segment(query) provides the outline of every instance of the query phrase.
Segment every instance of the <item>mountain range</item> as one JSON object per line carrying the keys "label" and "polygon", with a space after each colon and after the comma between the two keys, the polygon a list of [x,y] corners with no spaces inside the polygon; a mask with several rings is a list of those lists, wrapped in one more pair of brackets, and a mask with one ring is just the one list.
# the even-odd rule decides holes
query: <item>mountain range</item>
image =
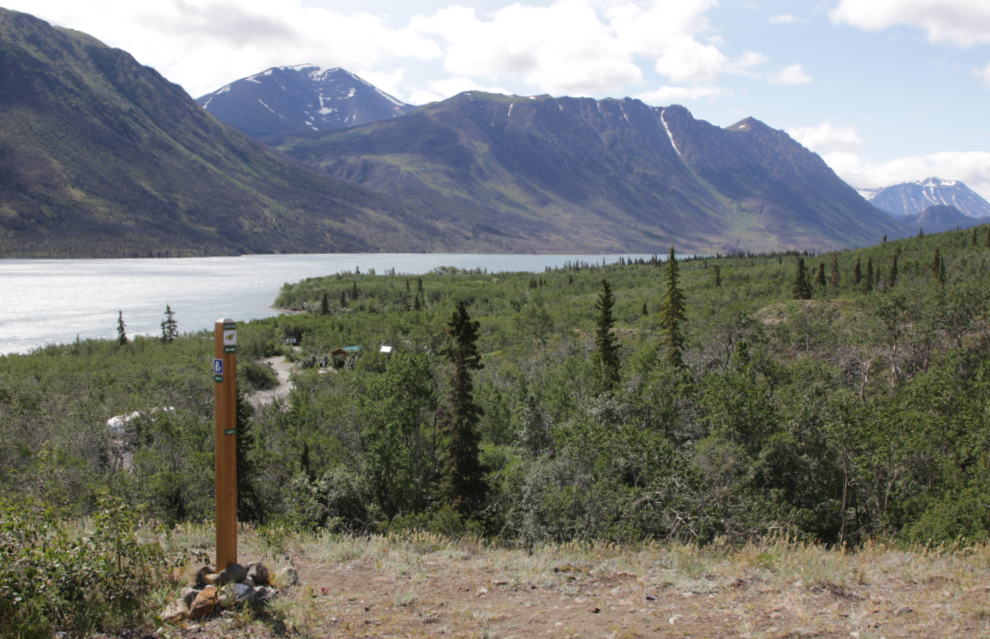
{"label": "mountain range", "polygon": [[413,111],[416,107],[402,102],[373,86],[357,76],[339,68],[324,70],[309,64],[293,66],[274,67],[257,74],[238,80],[196,100],[207,112],[245,134],[257,138],[289,132],[351,127],[402,116]]}
{"label": "mountain range", "polygon": [[347,125],[359,117],[388,119],[345,129],[321,130],[316,117],[339,113],[338,107],[362,95],[402,108],[343,70],[275,69],[243,83],[292,95],[295,81],[300,101],[319,85],[313,106],[338,112],[298,111],[300,102],[261,100],[298,128],[263,138],[267,147],[211,116],[212,105],[239,96],[242,105],[260,104],[247,90],[215,92],[204,110],[182,89],[128,55],[79,32],[61,29],[23,13],[0,9],[0,256],[116,257],[264,252],[664,252],[672,243],[681,252],[865,246],[901,232],[893,219],[858,196],[823,161],[786,135],[750,117],[726,129],[696,119],[683,107],[651,107],[637,100],[520,97],[468,92],[402,115],[366,107],[342,115]]}
{"label": "mountain range", "polygon": [[545,251],[567,236],[582,236],[601,250],[648,250],[670,242],[690,251],[753,250],[811,246],[831,248],[875,243],[883,236],[903,233],[894,220],[865,201],[818,157],[784,134],[750,117],[726,129],[696,119],[683,106],[651,107],[638,100],[506,96],[472,91],[421,108],[404,117],[345,130],[282,134],[264,140],[296,159],[324,168],[330,175],[431,211],[469,211],[484,219],[485,229],[512,238],[546,229]]}
{"label": "mountain range", "polygon": [[990,217],[990,204],[985,199],[961,182],[953,180],[945,180],[935,177],[930,177],[923,180],[874,189],[861,189],[860,194],[872,204],[896,217],[917,216],[930,207],[935,206],[946,206],[953,207],[966,216],[976,218]]}

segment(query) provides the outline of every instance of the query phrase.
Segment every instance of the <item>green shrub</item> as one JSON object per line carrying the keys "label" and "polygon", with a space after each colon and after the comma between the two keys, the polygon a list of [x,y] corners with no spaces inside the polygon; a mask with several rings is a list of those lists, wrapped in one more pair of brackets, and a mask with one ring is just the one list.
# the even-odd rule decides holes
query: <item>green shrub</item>
{"label": "green shrub", "polygon": [[51,505],[28,497],[0,502],[0,637],[50,637],[56,630],[83,637],[95,630],[150,625],[146,600],[155,589],[171,583],[179,561],[167,556],[157,542],[140,543],[137,536],[139,525],[137,515],[120,500],[103,491],[97,494],[97,510],[91,521],[92,528],[80,536],[74,534]]}

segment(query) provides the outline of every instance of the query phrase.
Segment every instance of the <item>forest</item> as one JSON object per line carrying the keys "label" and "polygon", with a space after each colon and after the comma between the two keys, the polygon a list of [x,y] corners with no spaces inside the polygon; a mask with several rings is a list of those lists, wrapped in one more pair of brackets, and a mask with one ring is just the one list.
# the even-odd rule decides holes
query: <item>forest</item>
{"label": "forest", "polygon": [[[990,225],[831,253],[737,254],[578,263],[540,273],[495,273],[442,267],[422,276],[387,273],[339,273],[285,285],[275,304],[291,313],[239,326],[238,518],[264,527],[363,534],[410,530],[479,535],[522,547],[571,540],[737,542],[780,535],[831,545],[857,545],[872,540],[923,544],[988,538],[990,514]],[[182,331],[182,308],[175,308],[164,339],[84,340],[0,358],[0,491],[6,504],[33,497],[68,517],[88,516],[109,496],[162,525],[208,521],[214,516],[212,334]],[[253,410],[250,395],[276,383],[263,358],[283,355],[296,363],[291,394]],[[109,432],[107,419],[141,411],[120,435]],[[330,352],[354,345],[343,357]]]}

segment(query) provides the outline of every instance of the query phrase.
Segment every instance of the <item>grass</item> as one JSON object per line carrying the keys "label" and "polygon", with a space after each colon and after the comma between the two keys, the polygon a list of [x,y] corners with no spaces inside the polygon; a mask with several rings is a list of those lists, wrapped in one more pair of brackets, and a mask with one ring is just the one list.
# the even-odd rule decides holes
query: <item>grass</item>
{"label": "grass", "polygon": [[[424,532],[360,537],[301,532],[288,537],[284,554],[272,556],[256,530],[244,529],[239,542],[243,556],[268,562],[273,574],[291,559],[303,578],[299,587],[290,589],[261,618],[244,617],[227,625],[261,637],[282,627],[307,638],[337,633],[343,636],[421,636],[444,630],[452,636],[518,637],[547,632],[593,636],[599,627],[618,636],[644,636],[657,629],[695,637],[719,632],[758,639],[798,630],[863,638],[931,633],[930,627],[968,637],[990,630],[990,544],[958,544],[927,547],[869,542],[855,551],[799,542],[783,537],[736,547],[720,541],[704,547],[679,543],[618,544],[577,542],[539,546],[529,551],[475,539],[452,539]],[[185,525],[173,531],[170,543],[200,548],[212,533],[208,526]],[[165,603],[172,594],[155,597]]]}

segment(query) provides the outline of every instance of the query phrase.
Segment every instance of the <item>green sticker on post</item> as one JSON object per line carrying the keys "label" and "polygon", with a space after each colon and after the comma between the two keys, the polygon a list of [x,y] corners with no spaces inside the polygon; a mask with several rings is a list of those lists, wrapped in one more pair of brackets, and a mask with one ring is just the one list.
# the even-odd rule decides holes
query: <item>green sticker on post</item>
{"label": "green sticker on post", "polygon": [[236,323],[225,323],[223,326],[223,330],[236,330]]}
{"label": "green sticker on post", "polygon": [[236,346],[224,346],[222,351],[226,354],[236,354]]}
{"label": "green sticker on post", "polygon": [[236,428],[232,428],[234,429],[225,429],[224,431],[224,435],[236,435]]}
{"label": "green sticker on post", "polygon": [[214,375],[214,382],[219,383],[223,383],[224,379],[222,375]]}

